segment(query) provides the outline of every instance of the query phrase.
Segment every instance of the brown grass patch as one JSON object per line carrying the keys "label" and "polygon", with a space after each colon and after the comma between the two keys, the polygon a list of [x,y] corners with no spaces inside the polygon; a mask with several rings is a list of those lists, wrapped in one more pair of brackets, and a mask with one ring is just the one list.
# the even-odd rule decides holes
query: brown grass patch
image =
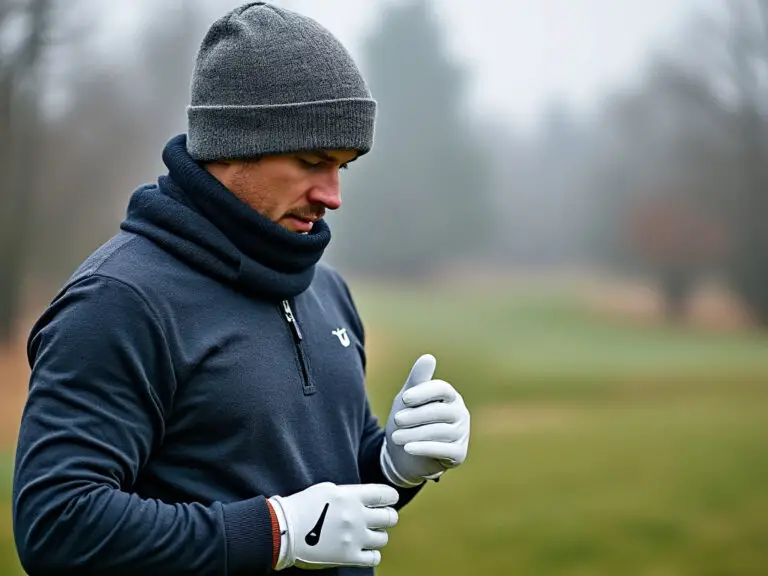
{"label": "brown grass patch", "polygon": [[29,369],[26,358],[25,341],[26,333],[21,333],[8,345],[0,348],[0,448],[15,445],[17,437],[22,411],[26,400],[29,377]]}
{"label": "brown grass patch", "polygon": [[[582,287],[582,294],[588,307],[597,313],[626,318],[640,323],[661,324],[665,322],[663,295],[657,287],[649,283],[595,281]],[[712,331],[739,331],[751,328],[753,323],[749,313],[741,302],[725,288],[715,283],[703,283],[693,293],[687,304],[687,313],[683,323],[688,326]]]}
{"label": "brown grass patch", "polygon": [[534,405],[500,405],[486,406],[474,412],[472,419],[472,427],[481,434],[495,436],[505,436],[515,434],[525,434],[551,430],[570,425],[579,415],[574,408],[546,404]]}

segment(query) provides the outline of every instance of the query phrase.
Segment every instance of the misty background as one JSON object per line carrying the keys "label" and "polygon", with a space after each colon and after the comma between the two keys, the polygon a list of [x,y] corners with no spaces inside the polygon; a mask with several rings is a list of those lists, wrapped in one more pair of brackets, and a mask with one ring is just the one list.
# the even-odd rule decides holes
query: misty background
{"label": "misty background", "polygon": [[[346,42],[362,67],[380,106],[375,149],[343,177],[345,208],[329,217],[335,234],[327,259],[348,274],[414,278],[453,270],[474,274],[565,269],[637,276],[665,292],[674,313],[701,281],[717,281],[735,294],[758,322],[768,322],[768,264],[761,250],[765,247],[765,68],[768,51],[763,2],[624,1],[554,2],[336,2],[281,2],[316,18]],[[184,130],[189,80],[197,47],[210,21],[238,3],[190,0],[95,3],[87,0],[2,0],[1,22],[2,238],[0,245],[0,335],[7,339],[19,314],[44,302],[84,256],[115,232],[131,191],[163,172],[159,152],[170,137]]]}
{"label": "misty background", "polygon": [[[473,412],[473,442],[467,467],[418,499],[403,516],[386,554],[381,574],[546,574],[731,575],[768,573],[768,444],[768,161],[768,0],[277,0],[273,3],[313,16],[349,46],[380,105],[374,149],[342,174],[343,209],[328,216],[334,238],[325,256],[351,283],[367,329],[370,388],[376,413],[383,415],[416,356],[428,349],[438,356],[438,371],[457,385]],[[196,51],[210,23],[240,2],[229,0],[0,0],[0,410],[0,491],[10,493],[13,448],[29,379],[24,344],[31,323],[83,259],[116,232],[133,190],[165,173],[160,151],[172,136],[185,131],[190,79]],[[17,570],[10,524],[10,504],[0,496],[0,573]]]}

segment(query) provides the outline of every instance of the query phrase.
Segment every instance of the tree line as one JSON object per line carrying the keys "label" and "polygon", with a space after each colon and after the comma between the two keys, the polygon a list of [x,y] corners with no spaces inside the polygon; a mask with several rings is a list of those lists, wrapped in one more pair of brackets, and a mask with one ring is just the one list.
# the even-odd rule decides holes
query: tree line
{"label": "tree line", "polygon": [[[576,113],[561,102],[550,102],[534,135],[524,135],[498,116],[471,109],[466,96],[470,74],[450,57],[444,31],[429,1],[378,3],[377,25],[367,36],[359,58],[380,106],[374,153],[355,163],[343,178],[345,209],[330,216],[336,238],[328,258],[349,273],[408,280],[422,278],[440,270],[469,263],[499,270],[540,266],[585,265],[649,275],[664,289],[672,316],[683,312],[687,295],[701,278],[713,274],[725,279],[764,325],[768,325],[768,227],[762,221],[767,207],[765,70],[768,66],[768,0],[733,0],[722,13],[692,17],[680,53],[655,55],[632,85],[605,96],[592,114]],[[26,306],[43,304],[85,255],[115,232],[131,191],[161,172],[160,149],[169,137],[183,130],[193,58],[211,15],[204,2],[145,7],[156,15],[172,9],[172,18],[147,17],[132,46],[100,54],[84,41],[101,14],[90,4],[92,20],[72,17],[78,0],[0,0],[0,143],[0,341],[12,335]]]}

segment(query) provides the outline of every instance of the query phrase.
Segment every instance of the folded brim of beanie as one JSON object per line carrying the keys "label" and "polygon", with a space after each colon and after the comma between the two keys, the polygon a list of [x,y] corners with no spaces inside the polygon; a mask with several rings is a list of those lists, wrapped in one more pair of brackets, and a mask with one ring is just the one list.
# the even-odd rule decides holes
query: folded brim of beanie
{"label": "folded brim of beanie", "polygon": [[369,152],[373,144],[375,120],[377,104],[373,98],[350,98],[289,104],[245,106],[199,105],[187,107],[188,123],[187,145],[189,154],[197,161],[208,161],[245,158],[313,150],[357,150],[361,155]]}

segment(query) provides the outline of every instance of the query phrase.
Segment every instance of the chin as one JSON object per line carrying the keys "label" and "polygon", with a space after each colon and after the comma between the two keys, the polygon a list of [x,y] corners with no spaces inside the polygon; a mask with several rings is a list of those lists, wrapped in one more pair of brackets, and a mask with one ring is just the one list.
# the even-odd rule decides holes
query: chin
{"label": "chin", "polygon": [[274,222],[287,231],[299,233],[299,232],[294,226],[293,227],[289,221],[282,220],[278,220]]}
{"label": "chin", "polygon": [[288,226],[284,225],[282,227],[286,230],[290,232],[292,232],[299,235],[307,235],[310,233],[307,231],[298,230],[292,226]]}

